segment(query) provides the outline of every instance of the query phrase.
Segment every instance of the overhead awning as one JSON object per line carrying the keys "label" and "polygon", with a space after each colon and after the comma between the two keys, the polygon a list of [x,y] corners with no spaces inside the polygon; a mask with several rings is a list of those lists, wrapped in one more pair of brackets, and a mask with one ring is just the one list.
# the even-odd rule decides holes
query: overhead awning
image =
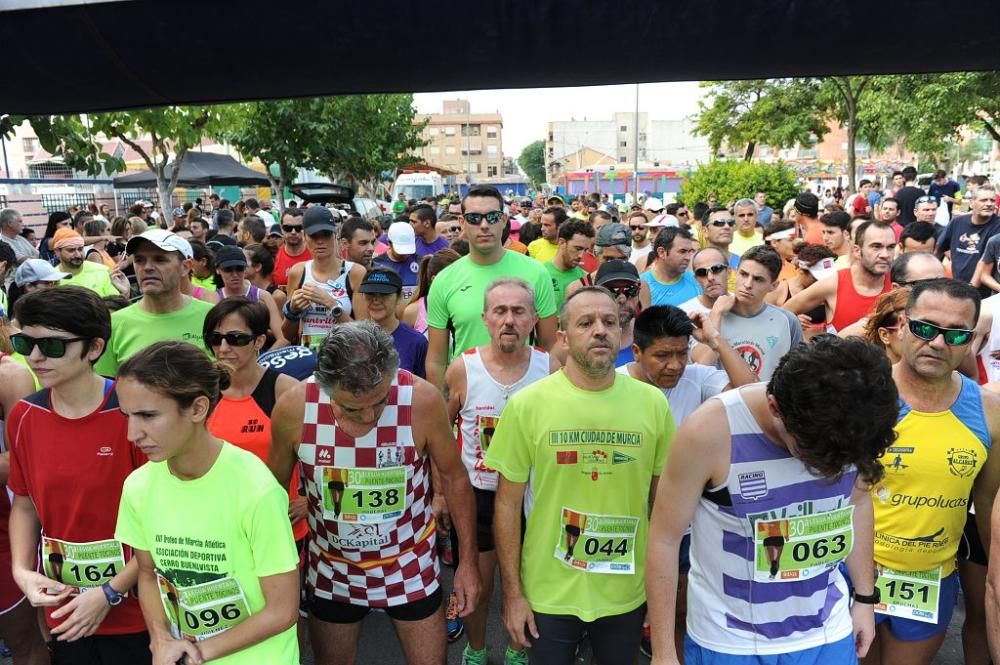
{"label": "overhead awning", "polygon": [[[203,152],[188,152],[181,163],[180,173],[176,186],[189,188],[223,186],[255,186],[270,187],[270,182],[266,176],[239,163],[228,155]],[[136,189],[153,188],[157,186],[156,176],[151,170],[113,178],[114,187],[121,189],[136,188]],[[166,168],[166,174],[168,178],[172,176],[173,166],[172,162]]]}

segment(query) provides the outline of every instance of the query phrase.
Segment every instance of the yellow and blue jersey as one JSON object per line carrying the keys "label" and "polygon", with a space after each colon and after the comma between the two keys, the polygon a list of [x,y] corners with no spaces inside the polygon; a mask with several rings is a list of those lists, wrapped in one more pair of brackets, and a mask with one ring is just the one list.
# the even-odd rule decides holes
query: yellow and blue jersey
{"label": "yellow and blue jersey", "polygon": [[991,440],[979,386],[963,375],[961,389],[956,401],[947,410],[931,413],[916,411],[900,399],[900,415],[895,427],[898,437],[883,459],[885,476],[873,489],[875,525],[875,559],[878,564],[905,571],[924,571],[941,567],[942,578],[954,571],[957,550],[966,521],[972,487],[990,452]]}

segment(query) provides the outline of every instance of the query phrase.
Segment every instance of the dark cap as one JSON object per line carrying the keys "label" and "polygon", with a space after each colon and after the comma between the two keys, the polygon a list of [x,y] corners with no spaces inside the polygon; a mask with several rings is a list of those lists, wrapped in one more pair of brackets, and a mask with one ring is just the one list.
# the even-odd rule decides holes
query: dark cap
{"label": "dark cap", "polygon": [[631,237],[631,233],[628,227],[619,223],[610,223],[602,226],[598,229],[595,242],[596,246],[605,247],[617,245],[627,245],[631,246],[632,241]]}
{"label": "dark cap", "polygon": [[637,269],[634,265],[627,261],[616,259],[605,262],[598,269],[594,284],[599,285],[614,281],[625,281],[638,282],[640,279]]}
{"label": "dark cap", "polygon": [[807,216],[814,217],[818,216],[819,206],[819,200],[817,196],[810,192],[802,192],[797,195],[795,199],[794,206],[797,211]]}
{"label": "dark cap", "polygon": [[214,265],[218,268],[223,269],[236,266],[245,268],[247,265],[246,257],[242,249],[237,246],[231,246],[227,245],[219,247],[215,252],[214,257]]}
{"label": "dark cap", "polygon": [[332,212],[323,205],[308,208],[303,217],[303,226],[305,234],[312,235],[323,231],[336,232],[336,224]]}
{"label": "dark cap", "polygon": [[359,293],[386,294],[397,294],[402,292],[402,280],[399,274],[394,271],[387,269],[374,269],[367,273],[359,288]]}

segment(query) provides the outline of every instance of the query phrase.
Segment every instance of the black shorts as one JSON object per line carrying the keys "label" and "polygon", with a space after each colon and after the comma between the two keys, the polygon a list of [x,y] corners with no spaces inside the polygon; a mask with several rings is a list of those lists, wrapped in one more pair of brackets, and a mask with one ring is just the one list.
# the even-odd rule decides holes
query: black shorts
{"label": "black shorts", "polygon": [[984,549],[980,536],[974,514],[968,513],[963,535],[960,541],[958,551],[958,559],[982,566],[987,566],[988,562],[988,557]]}
{"label": "black shorts", "polygon": [[49,643],[52,665],[101,665],[107,663],[115,663],[143,665],[152,663],[152,655],[150,649],[150,639],[148,633],[144,632],[115,635],[94,635],[70,642],[54,640]]}
{"label": "black shorts", "polygon": [[[314,617],[322,621],[339,624],[352,624],[363,620],[373,608],[317,598],[313,595],[309,602],[309,613]],[[440,586],[435,592],[423,599],[409,603],[390,607],[382,608],[391,619],[398,621],[419,621],[431,616],[441,608],[443,593]]]}
{"label": "black shorts", "polygon": [[646,604],[623,614],[604,617],[588,623],[574,616],[534,613],[535,623],[540,635],[538,639],[531,638],[531,662],[549,665],[571,665],[576,662],[576,652],[578,643],[586,632],[589,637],[593,651],[593,661],[606,665],[632,665],[638,655],[643,623],[646,615]]}
{"label": "black shorts", "polygon": [[783,546],[785,543],[785,539],[781,536],[771,536],[765,538],[762,544],[766,547],[774,547]]}
{"label": "black shorts", "polygon": [[477,541],[477,548],[479,552],[489,552],[495,549],[493,529],[494,521],[494,511],[496,492],[473,488],[475,499],[477,515],[476,537]]}

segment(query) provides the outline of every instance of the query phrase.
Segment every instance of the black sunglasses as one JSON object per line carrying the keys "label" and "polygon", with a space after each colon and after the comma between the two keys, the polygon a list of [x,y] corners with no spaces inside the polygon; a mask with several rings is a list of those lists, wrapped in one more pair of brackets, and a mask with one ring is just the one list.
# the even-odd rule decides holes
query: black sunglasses
{"label": "black sunglasses", "polygon": [[466,222],[475,226],[479,226],[484,219],[492,226],[500,222],[505,214],[501,211],[491,211],[487,213],[464,213],[463,217]]}
{"label": "black sunglasses", "polygon": [[937,203],[936,197],[927,195],[929,196],[922,196],[915,200],[915,205],[919,205],[923,203],[933,202]]}
{"label": "black sunglasses", "polygon": [[41,353],[48,358],[60,358],[65,355],[68,344],[77,341],[84,341],[88,339],[83,337],[63,338],[58,337],[38,338],[34,338],[21,333],[17,333],[10,336],[11,343],[15,351],[20,354],[26,356],[30,355],[35,347],[37,346]]}
{"label": "black sunglasses", "polygon": [[910,331],[918,338],[929,342],[937,338],[938,335],[943,335],[946,345],[951,346],[962,346],[969,343],[974,335],[975,331],[967,329],[955,329],[942,327],[928,322],[915,319],[910,319],[907,323]]}
{"label": "black sunglasses", "polygon": [[707,277],[709,273],[716,275],[721,273],[728,269],[728,266],[724,264],[715,264],[708,267],[698,268],[694,270],[694,276],[702,278]]}
{"label": "black sunglasses", "polygon": [[608,290],[612,292],[616,297],[620,295],[628,298],[632,298],[638,295],[640,291],[641,285],[637,283],[637,284],[618,286],[610,286],[602,285]]}
{"label": "black sunglasses", "polygon": [[236,332],[224,333],[213,332],[207,333],[203,336],[205,343],[211,347],[221,346],[223,339],[232,347],[243,347],[252,343],[256,339],[254,335],[247,333],[234,333]]}
{"label": "black sunglasses", "polygon": [[461,231],[461,227],[459,226],[453,226],[449,227],[449,232],[459,232]]}
{"label": "black sunglasses", "polygon": [[709,223],[713,226],[721,228],[725,226],[734,227],[736,222],[735,223],[735,219],[725,219],[715,220]]}
{"label": "black sunglasses", "polygon": [[298,232],[302,232],[304,226],[300,225],[294,225],[282,224],[281,227],[283,231],[287,233]]}

